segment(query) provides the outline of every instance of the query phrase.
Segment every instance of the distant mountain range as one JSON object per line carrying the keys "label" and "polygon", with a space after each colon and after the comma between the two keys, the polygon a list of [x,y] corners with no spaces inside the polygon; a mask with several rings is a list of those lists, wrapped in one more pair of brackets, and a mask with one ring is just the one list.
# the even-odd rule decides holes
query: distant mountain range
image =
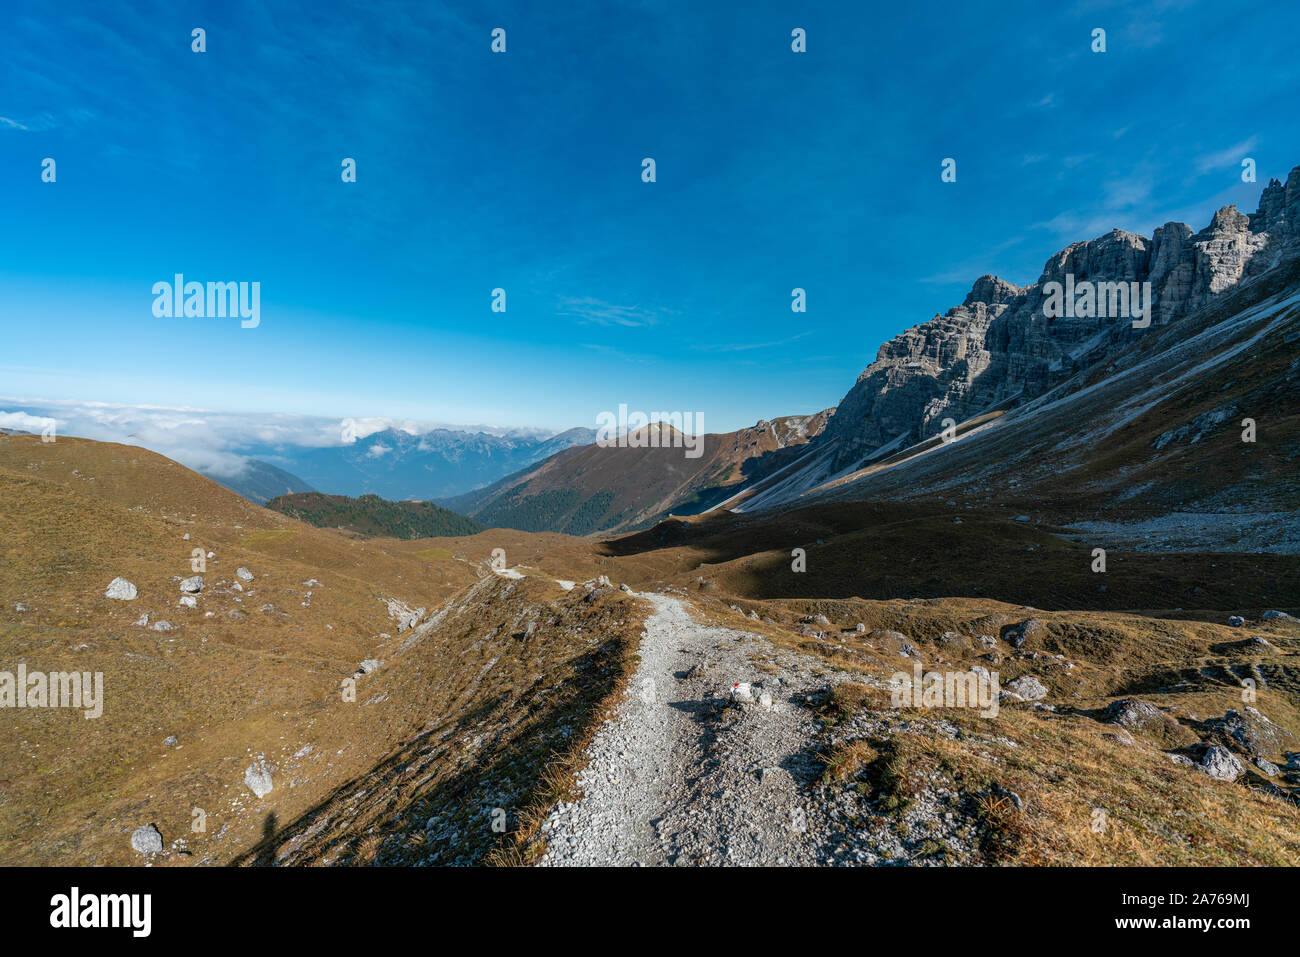
{"label": "distant mountain range", "polygon": [[277,496],[313,492],[312,487],[296,476],[284,470],[257,459],[248,459],[246,469],[241,475],[231,476],[199,471],[219,484],[258,504],[264,505]]}
{"label": "distant mountain range", "polygon": [[520,471],[488,487],[446,500],[442,503],[488,527],[507,527],[527,531],[558,531],[576,535],[642,528],[672,514],[689,515],[706,511],[753,482],[785,468],[798,459],[810,441],[824,429],[835,412],[834,408],[809,415],[786,416],[733,432],[705,435],[702,455],[689,459],[667,425],[651,446],[606,447],[590,444],[561,451],[539,464]]}
{"label": "distant mountain range", "polygon": [[390,500],[432,500],[456,496],[488,485],[563,450],[595,441],[594,428],[573,428],[560,432],[537,428],[505,428],[488,425],[462,425],[381,418],[335,418],[315,415],[225,412],[216,410],[125,405],[75,400],[48,400],[7,397],[0,399],[0,428],[12,434],[38,434],[52,426],[59,436],[74,436],[147,448],[176,460],[260,505],[278,495],[310,491],[353,496],[373,493]]}
{"label": "distant mountain range", "polygon": [[[354,496],[372,494],[394,501],[446,499],[482,487],[570,447],[595,441],[593,429],[574,428],[554,435],[523,430],[499,434],[439,428],[418,434],[390,427],[346,444],[328,446],[274,445],[250,445],[239,450],[257,463],[273,462],[297,481],[296,487],[275,492],[319,490],[328,493]],[[266,483],[255,465],[258,485],[212,475],[214,479],[251,498]]]}

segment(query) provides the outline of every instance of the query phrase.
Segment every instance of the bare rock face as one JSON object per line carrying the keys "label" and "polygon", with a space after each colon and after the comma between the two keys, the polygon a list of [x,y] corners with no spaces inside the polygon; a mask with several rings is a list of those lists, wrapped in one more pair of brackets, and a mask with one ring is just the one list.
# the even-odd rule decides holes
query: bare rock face
{"label": "bare rock face", "polygon": [[1268,233],[1271,245],[1285,247],[1300,245],[1300,166],[1292,170],[1285,185],[1273,178],[1262,193],[1257,213],[1250,217],[1252,231]]}
{"label": "bare rock face", "polygon": [[1230,205],[1219,210],[1206,228],[1195,234],[1185,223],[1167,223],[1148,238],[1118,229],[1091,241],[1074,243],[1049,258],[1036,284],[1023,288],[994,276],[979,277],[962,304],[886,342],[812,444],[812,454],[827,449],[830,474],[861,466],[874,458],[941,434],[944,418],[960,422],[1003,402],[1016,402],[1042,395],[1138,335],[1129,318],[1111,316],[1047,317],[1045,284],[1067,281],[1150,283],[1152,326],[1172,323],[1207,305],[1218,295],[1267,270],[1283,256],[1300,252],[1300,167],[1295,168],[1285,184],[1273,179],[1263,191],[1257,213],[1247,216]]}
{"label": "bare rock face", "polygon": [[1235,781],[1246,771],[1236,756],[1226,749],[1217,745],[1212,745],[1207,749],[1196,767],[1204,773],[1219,780],[1230,781]]}
{"label": "bare rock face", "polygon": [[1246,707],[1241,711],[1229,709],[1222,718],[1214,718],[1205,722],[1205,729],[1212,737],[1226,746],[1253,757],[1276,755],[1295,745],[1295,737],[1253,707]]}

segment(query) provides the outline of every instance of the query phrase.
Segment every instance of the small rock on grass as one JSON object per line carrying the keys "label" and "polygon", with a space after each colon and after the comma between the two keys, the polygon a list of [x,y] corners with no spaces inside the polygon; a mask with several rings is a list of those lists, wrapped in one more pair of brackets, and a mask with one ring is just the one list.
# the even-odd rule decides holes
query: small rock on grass
{"label": "small rock on grass", "polygon": [[1254,763],[1259,770],[1267,776],[1272,777],[1280,773],[1280,768],[1276,765],[1266,759],[1261,757],[1254,758]]}
{"label": "small rock on grass", "polygon": [[114,578],[108,586],[104,594],[105,598],[120,600],[132,600],[136,598],[138,593],[135,585],[129,581],[119,576]]}
{"label": "small rock on grass", "polygon": [[1006,685],[1006,689],[1024,700],[1033,701],[1046,697],[1049,692],[1034,675],[1025,675],[1010,682]]}
{"label": "small rock on grass", "polygon": [[262,761],[257,761],[246,770],[244,781],[245,785],[260,799],[273,790],[273,782],[270,770]]}
{"label": "small rock on grass", "polygon": [[163,840],[161,834],[155,826],[151,824],[139,827],[131,835],[131,845],[134,850],[143,855],[149,855],[159,853],[163,850]]}

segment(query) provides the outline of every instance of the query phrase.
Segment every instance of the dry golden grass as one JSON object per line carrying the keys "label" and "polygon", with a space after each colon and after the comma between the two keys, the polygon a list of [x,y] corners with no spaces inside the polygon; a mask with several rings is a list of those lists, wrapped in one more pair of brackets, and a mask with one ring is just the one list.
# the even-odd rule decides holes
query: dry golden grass
{"label": "dry golden grass", "polygon": [[[455,727],[476,694],[504,722],[510,702],[528,697],[534,645],[552,635],[551,655],[580,663],[582,642],[565,635],[563,608],[539,625],[537,642],[460,633],[405,683],[386,668],[362,681],[358,704],[343,703],[339,686],[364,658],[394,659],[403,640],[381,599],[392,597],[432,611],[477,581],[494,546],[356,539],[301,524],[246,502],[194,473],[140,449],[69,439],[45,446],[36,437],[0,437],[0,524],[8,530],[0,559],[0,669],[103,671],[106,699],[104,716],[91,722],[66,709],[5,712],[5,762],[0,774],[0,859],[7,863],[136,863],[128,835],[142,823],[156,822],[167,841],[186,838],[191,854],[175,862],[226,861],[254,847],[267,850],[266,831],[284,832],[341,788],[374,772],[403,737],[440,715],[446,728]],[[189,576],[192,547],[212,550],[197,610],[179,609],[176,577]],[[274,792],[259,802],[242,786],[243,771],[259,752],[281,767]],[[609,693],[594,671],[569,697],[577,721],[591,697]],[[140,596],[130,603],[104,599],[103,590],[117,574],[136,583]],[[486,700],[475,684],[480,669],[504,650],[499,681]],[[577,603],[581,596],[541,582],[532,602]],[[176,630],[161,633],[131,625],[143,611],[172,622]],[[606,615],[610,641],[634,622],[631,611]],[[256,575],[241,594],[228,587],[241,564]],[[194,807],[207,813],[207,832],[196,834],[189,828]],[[162,747],[168,734],[179,735],[181,748]],[[316,749],[303,760],[292,756],[307,743]],[[567,679],[562,671],[546,672],[560,687]],[[374,850],[357,846],[356,861]],[[13,611],[20,600],[33,610]]]}
{"label": "dry golden grass", "polygon": [[[985,861],[1022,864],[1300,864],[1296,806],[1241,784],[1229,785],[1173,764],[1162,752],[1203,720],[1243,706],[1239,677],[1252,665],[1268,675],[1255,705],[1286,731],[1300,735],[1300,626],[1282,621],[1232,630],[1219,612],[1142,612],[1168,606],[1183,575],[1217,575],[1208,597],[1294,588],[1289,565],[1212,555],[1134,562],[1135,585],[1074,606],[1060,597],[1083,594],[1082,586],[1052,590],[1075,553],[989,518],[957,549],[941,512],[794,512],[760,528],[704,521],[654,530],[613,544],[496,529],[467,538],[404,542],[348,536],[307,526],[250,504],[189,471],[140,449],[67,439],[0,437],[0,668],[103,671],[109,701],[96,722],[63,710],[6,713],[0,785],[0,862],[137,864],[128,842],[131,829],[154,821],[168,840],[184,836],[191,853],[170,863],[414,863],[454,855],[497,864],[529,863],[542,850],[537,830],[555,799],[570,798],[585,746],[630,674],[644,609],[617,589],[588,603],[583,588],[562,592],[547,576],[580,581],[604,574],[640,589],[666,584],[689,596],[704,621],[755,632],[854,679],[838,685],[821,710],[829,730],[890,706],[879,680],[912,664],[874,630],[902,631],[930,669],[986,665],[1005,681],[1033,672],[1050,688],[1058,715],[1009,706],[990,722],[963,711],[921,711],[918,720],[945,719],[969,734],[964,740],[914,732],[827,745],[827,782],[869,791],[888,815],[900,813],[936,769],[980,807]],[[982,559],[968,575],[1002,597],[947,597],[927,583],[1009,538],[1044,547],[1043,562],[1012,570],[1019,582],[984,576]],[[798,541],[841,535],[853,548],[820,556],[845,568],[843,581],[782,578],[795,528]],[[1096,716],[1108,701],[1131,694],[1164,708],[1170,722],[1120,745]],[[448,613],[413,644],[387,615],[385,597]],[[190,548],[213,550],[197,610],[178,609],[175,578],[189,575]],[[1017,658],[1000,638],[994,662],[971,640],[980,633],[998,636],[1031,616],[1046,625]],[[258,802],[242,786],[243,771],[259,752],[278,766],[275,792]],[[930,568],[904,569],[894,552],[913,533],[935,554]],[[483,575],[496,548],[537,575],[516,582]],[[341,702],[339,684],[370,656],[386,665],[361,681],[357,704]],[[136,582],[141,596],[128,604],[102,598],[116,574]],[[131,626],[145,610],[178,626],[165,634]],[[509,813],[505,834],[489,829],[484,813],[503,799]],[[228,587],[241,564],[257,576],[242,594]],[[990,791],[994,784],[1025,798],[1021,812]],[[831,620],[819,639],[801,621],[816,614]],[[206,833],[189,830],[194,807],[208,812]],[[1049,611],[1021,607],[1029,594],[1051,599]],[[181,749],[161,747],[167,734],[180,735]]]}

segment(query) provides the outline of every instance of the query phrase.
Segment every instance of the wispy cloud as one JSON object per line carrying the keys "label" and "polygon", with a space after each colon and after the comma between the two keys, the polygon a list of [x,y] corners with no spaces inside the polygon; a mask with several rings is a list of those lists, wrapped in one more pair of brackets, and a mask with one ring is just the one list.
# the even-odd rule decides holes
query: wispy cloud
{"label": "wispy cloud", "polygon": [[592,351],[612,359],[616,359],[623,363],[644,365],[648,363],[648,357],[621,350],[607,344],[597,343],[579,343],[580,348]]}
{"label": "wispy cloud", "polygon": [[576,319],[581,322],[606,326],[641,327],[655,325],[660,317],[657,312],[645,309],[638,305],[632,306],[621,306],[591,297],[561,297],[556,314]]}
{"label": "wispy cloud", "polygon": [[1118,177],[1101,184],[1096,201],[1088,206],[1062,212],[1050,219],[1033,224],[1033,228],[1045,230],[1063,240],[1080,241],[1094,238],[1118,228],[1141,233],[1149,229],[1156,220],[1156,207],[1153,199],[1156,189],[1156,180],[1150,169],[1143,167],[1126,176]]}
{"label": "wispy cloud", "polygon": [[1203,173],[1218,169],[1238,166],[1245,157],[1256,148],[1258,137],[1252,136],[1247,139],[1223,150],[1202,155],[1196,158],[1196,165],[1199,172]]}
{"label": "wispy cloud", "polygon": [[929,285],[973,284],[975,280],[984,275],[1002,275],[1002,269],[993,258],[1020,244],[1025,237],[1017,235],[983,251],[980,257],[966,260],[940,272],[919,278],[918,282]]}
{"label": "wispy cloud", "polygon": [[14,129],[22,131],[28,131],[29,127],[14,120],[0,115],[0,128]]}
{"label": "wispy cloud", "polygon": [[739,342],[716,344],[701,344],[693,347],[698,351],[716,353],[730,353],[748,351],[783,346],[807,337],[812,333],[807,331],[778,340],[751,343]]}

